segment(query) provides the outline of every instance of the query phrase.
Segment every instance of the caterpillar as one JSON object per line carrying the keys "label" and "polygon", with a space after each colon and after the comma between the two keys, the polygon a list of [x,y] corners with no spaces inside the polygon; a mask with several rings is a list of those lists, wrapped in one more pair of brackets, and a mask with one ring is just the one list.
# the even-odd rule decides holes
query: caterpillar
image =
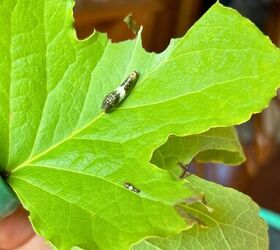
{"label": "caterpillar", "polygon": [[135,85],[139,77],[139,73],[135,71],[133,71],[121,84],[118,88],[113,91],[105,96],[101,107],[104,111],[106,113],[107,113],[111,112],[113,108],[117,107],[129,94]]}
{"label": "caterpillar", "polygon": [[189,165],[187,164],[181,163],[183,162],[179,162],[178,164],[182,169],[182,173],[179,178],[182,179],[183,179],[189,176],[190,175],[192,174],[189,172]]}
{"label": "caterpillar", "polygon": [[125,182],[124,185],[124,187],[131,191],[138,193],[141,191],[129,183],[127,182]]}

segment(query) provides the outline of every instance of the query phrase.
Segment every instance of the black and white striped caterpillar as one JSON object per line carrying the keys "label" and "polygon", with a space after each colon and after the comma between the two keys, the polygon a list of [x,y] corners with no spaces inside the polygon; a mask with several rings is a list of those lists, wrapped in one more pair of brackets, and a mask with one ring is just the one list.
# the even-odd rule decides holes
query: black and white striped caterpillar
{"label": "black and white striped caterpillar", "polygon": [[135,85],[139,77],[139,73],[135,71],[133,71],[119,87],[110,93],[105,96],[103,101],[102,103],[102,107],[101,107],[104,111],[105,113],[109,113],[114,108],[118,106],[128,95]]}
{"label": "black and white striped caterpillar", "polygon": [[136,192],[134,193],[138,193],[141,191],[129,183],[127,182],[125,182],[124,185],[124,187],[131,191]]}

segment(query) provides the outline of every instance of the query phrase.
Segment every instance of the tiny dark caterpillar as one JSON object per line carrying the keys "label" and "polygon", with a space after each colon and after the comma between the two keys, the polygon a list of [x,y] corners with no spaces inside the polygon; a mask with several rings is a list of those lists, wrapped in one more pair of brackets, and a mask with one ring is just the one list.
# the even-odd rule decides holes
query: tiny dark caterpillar
{"label": "tiny dark caterpillar", "polygon": [[183,179],[189,176],[190,175],[192,174],[189,172],[189,165],[187,164],[185,164],[181,162],[178,163],[178,164],[182,169],[183,170],[182,173],[179,178],[182,179]]}
{"label": "tiny dark caterpillar", "polygon": [[124,187],[131,191],[138,193],[141,191],[129,183],[127,182],[125,182],[124,185]]}
{"label": "tiny dark caterpillar", "polygon": [[106,95],[102,103],[102,104],[101,108],[107,113],[111,111],[111,110],[119,105],[128,95],[135,85],[139,77],[139,73],[135,71],[133,71],[121,85],[116,89],[112,92]]}

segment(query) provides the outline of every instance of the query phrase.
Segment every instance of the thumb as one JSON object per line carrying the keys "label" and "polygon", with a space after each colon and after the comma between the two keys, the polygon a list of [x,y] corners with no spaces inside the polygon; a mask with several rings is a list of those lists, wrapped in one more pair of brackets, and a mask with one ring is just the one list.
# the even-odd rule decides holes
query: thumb
{"label": "thumb", "polygon": [[0,220],[1,220],[11,214],[16,210],[19,205],[19,201],[14,193],[11,189],[5,182],[1,176],[0,177]]}

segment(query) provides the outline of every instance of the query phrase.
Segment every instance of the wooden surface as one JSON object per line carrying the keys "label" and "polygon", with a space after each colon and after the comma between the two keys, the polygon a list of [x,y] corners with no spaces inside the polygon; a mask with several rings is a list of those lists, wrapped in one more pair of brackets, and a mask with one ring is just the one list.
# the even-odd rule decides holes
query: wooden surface
{"label": "wooden surface", "polygon": [[102,32],[107,32],[112,41],[116,42],[132,38],[134,35],[123,21],[125,17],[131,13],[133,15],[133,19],[139,24],[143,26],[143,45],[146,50],[159,52],[164,50],[168,45],[171,37],[178,37],[184,35],[188,29],[198,18],[201,14],[201,0],[133,0],[117,0],[105,1],[81,0],[76,3],[74,18],[75,16],[75,26],[77,30],[78,37],[82,39],[90,35],[93,31],[95,29]]}
{"label": "wooden surface", "polygon": [[[259,169],[254,175],[250,174],[247,170],[246,163],[240,166],[235,166],[231,167],[217,164],[197,164],[191,169],[192,173],[214,182],[222,184],[222,185],[234,188],[248,195],[256,202],[262,207],[272,210],[280,214],[280,154],[276,154]],[[280,148],[279,146],[275,149],[280,152]]]}
{"label": "wooden surface", "polygon": [[266,24],[266,32],[270,37],[273,42],[280,47],[280,1],[275,1],[271,6],[269,11],[268,18]]}

